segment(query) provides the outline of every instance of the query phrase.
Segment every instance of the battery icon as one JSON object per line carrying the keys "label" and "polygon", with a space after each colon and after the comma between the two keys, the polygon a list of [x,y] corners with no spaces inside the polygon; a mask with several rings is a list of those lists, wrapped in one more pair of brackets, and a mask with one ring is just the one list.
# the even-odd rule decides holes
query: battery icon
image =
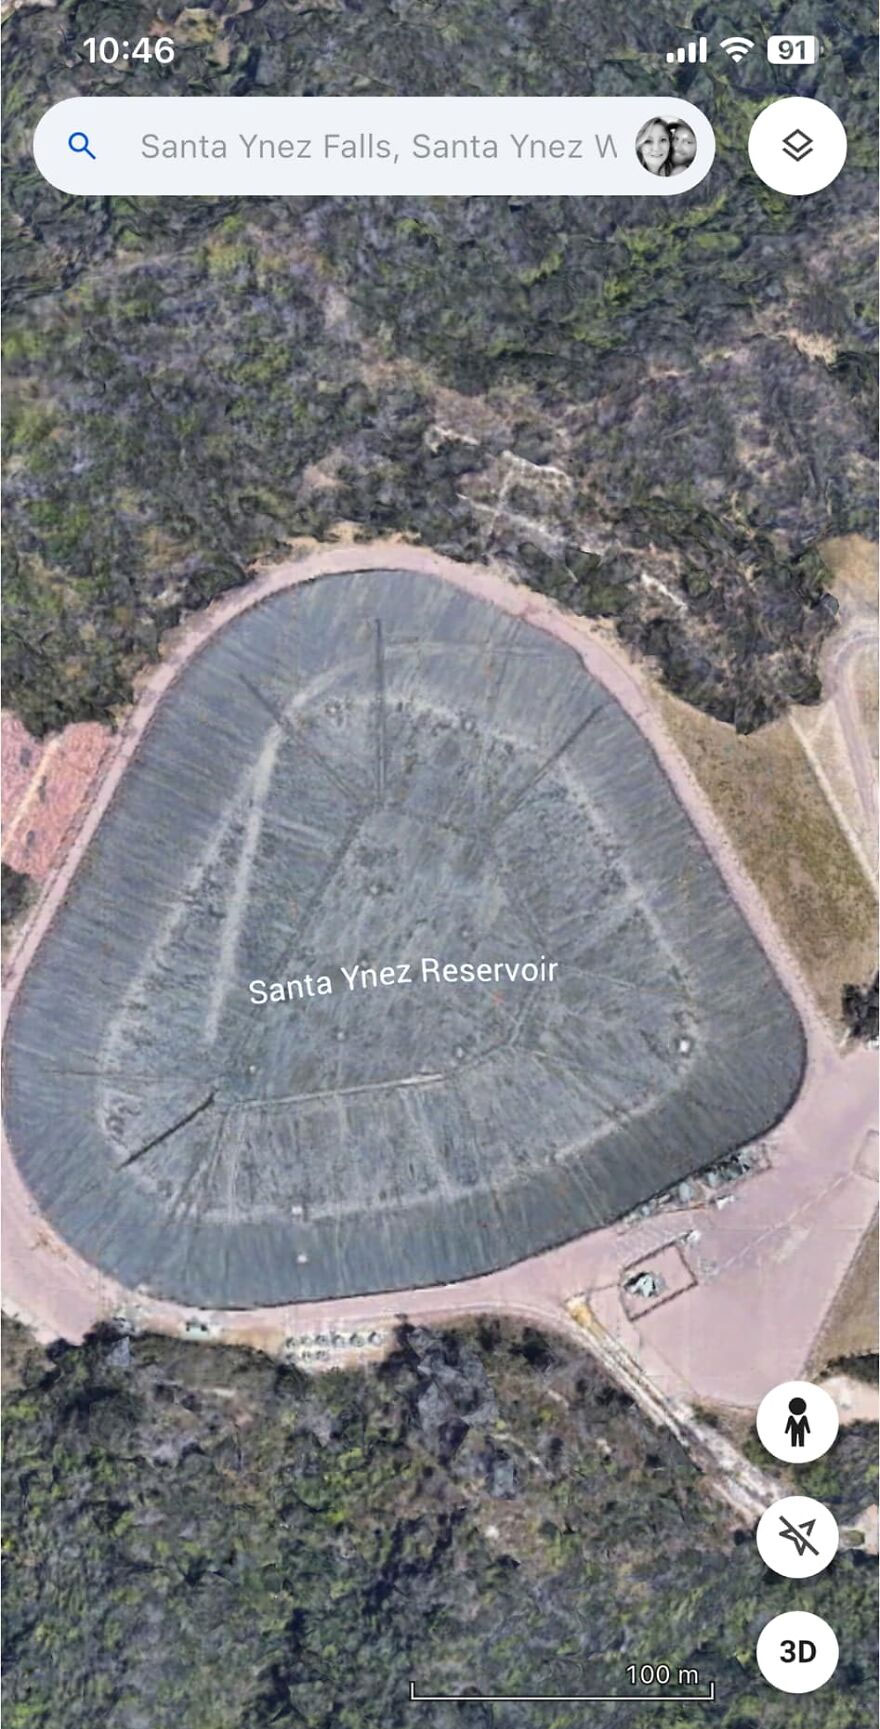
{"label": "battery icon", "polygon": [[818,59],[822,48],[816,35],[778,35],[769,37],[767,44],[767,58],[770,63],[797,66],[815,63]]}

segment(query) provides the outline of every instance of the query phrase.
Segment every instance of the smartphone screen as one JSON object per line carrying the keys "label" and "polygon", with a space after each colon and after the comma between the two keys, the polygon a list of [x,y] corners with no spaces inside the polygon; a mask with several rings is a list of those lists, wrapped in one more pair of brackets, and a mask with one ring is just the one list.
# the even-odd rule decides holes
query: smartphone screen
{"label": "smartphone screen", "polygon": [[3,828],[6,1705],[14,1729],[674,1729],[865,1729],[877,1720],[877,1104],[876,61],[864,6],[713,9],[419,0],[247,0],[196,6],[18,0],[5,20],[5,635]]}

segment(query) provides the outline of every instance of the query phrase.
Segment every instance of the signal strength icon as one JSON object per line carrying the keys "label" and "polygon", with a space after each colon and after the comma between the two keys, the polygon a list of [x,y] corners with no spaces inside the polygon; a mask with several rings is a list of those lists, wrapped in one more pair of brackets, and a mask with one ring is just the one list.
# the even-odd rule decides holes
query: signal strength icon
{"label": "signal strength icon", "polygon": [[666,63],[705,63],[707,59],[708,45],[706,36],[700,36],[697,40],[693,40],[684,46],[666,52]]}
{"label": "signal strength icon", "polygon": [[742,61],[754,46],[754,41],[744,37],[731,37],[720,41],[720,48],[736,63]]}

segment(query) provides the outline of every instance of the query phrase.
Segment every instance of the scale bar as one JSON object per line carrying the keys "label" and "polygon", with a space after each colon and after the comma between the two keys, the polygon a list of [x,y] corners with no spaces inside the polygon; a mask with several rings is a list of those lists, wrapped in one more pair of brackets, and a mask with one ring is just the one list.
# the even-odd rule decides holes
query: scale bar
{"label": "scale bar", "polygon": [[669,1693],[648,1695],[629,1694],[625,1695],[493,1695],[421,1695],[416,1693],[415,1684],[411,1680],[409,1703],[564,1703],[679,1703],[712,1704],[716,1702],[715,1685],[714,1679],[709,1685],[709,1693],[701,1695],[695,1694],[674,1695]]}

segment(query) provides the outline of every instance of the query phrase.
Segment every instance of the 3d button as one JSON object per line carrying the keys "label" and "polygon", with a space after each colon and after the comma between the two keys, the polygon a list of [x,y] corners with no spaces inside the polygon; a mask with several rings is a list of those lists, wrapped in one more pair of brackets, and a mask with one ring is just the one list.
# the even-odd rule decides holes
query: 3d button
{"label": "3d button", "polygon": [[792,1611],[778,1615],[764,1626],[757,1641],[756,1658],[762,1674],[771,1685],[786,1693],[801,1694],[816,1690],[828,1681],[838,1665],[839,1647],[835,1633],[823,1619],[807,1611]]}
{"label": "3d button", "polygon": [[773,102],[758,115],[751,129],[748,147],[752,167],[763,182],[773,189],[789,196],[803,196],[822,190],[837,177],[844,165],[847,154],[847,134],[837,115],[822,102],[811,98],[791,97]]}
{"label": "3d button", "polygon": [[757,1528],[756,1539],[759,1552],[766,1565],[784,1577],[799,1579],[815,1575],[828,1566],[836,1554],[839,1538],[837,1522],[828,1508],[814,1499],[803,1496],[792,1496],[778,1500],[763,1513]]}
{"label": "3d button", "polygon": [[821,1388],[808,1382],[794,1381],[779,1384],[765,1395],[758,1410],[756,1424],[759,1437],[764,1447],[779,1460],[792,1464],[810,1463],[825,1454],[835,1441],[839,1425],[838,1411],[831,1397]]}

